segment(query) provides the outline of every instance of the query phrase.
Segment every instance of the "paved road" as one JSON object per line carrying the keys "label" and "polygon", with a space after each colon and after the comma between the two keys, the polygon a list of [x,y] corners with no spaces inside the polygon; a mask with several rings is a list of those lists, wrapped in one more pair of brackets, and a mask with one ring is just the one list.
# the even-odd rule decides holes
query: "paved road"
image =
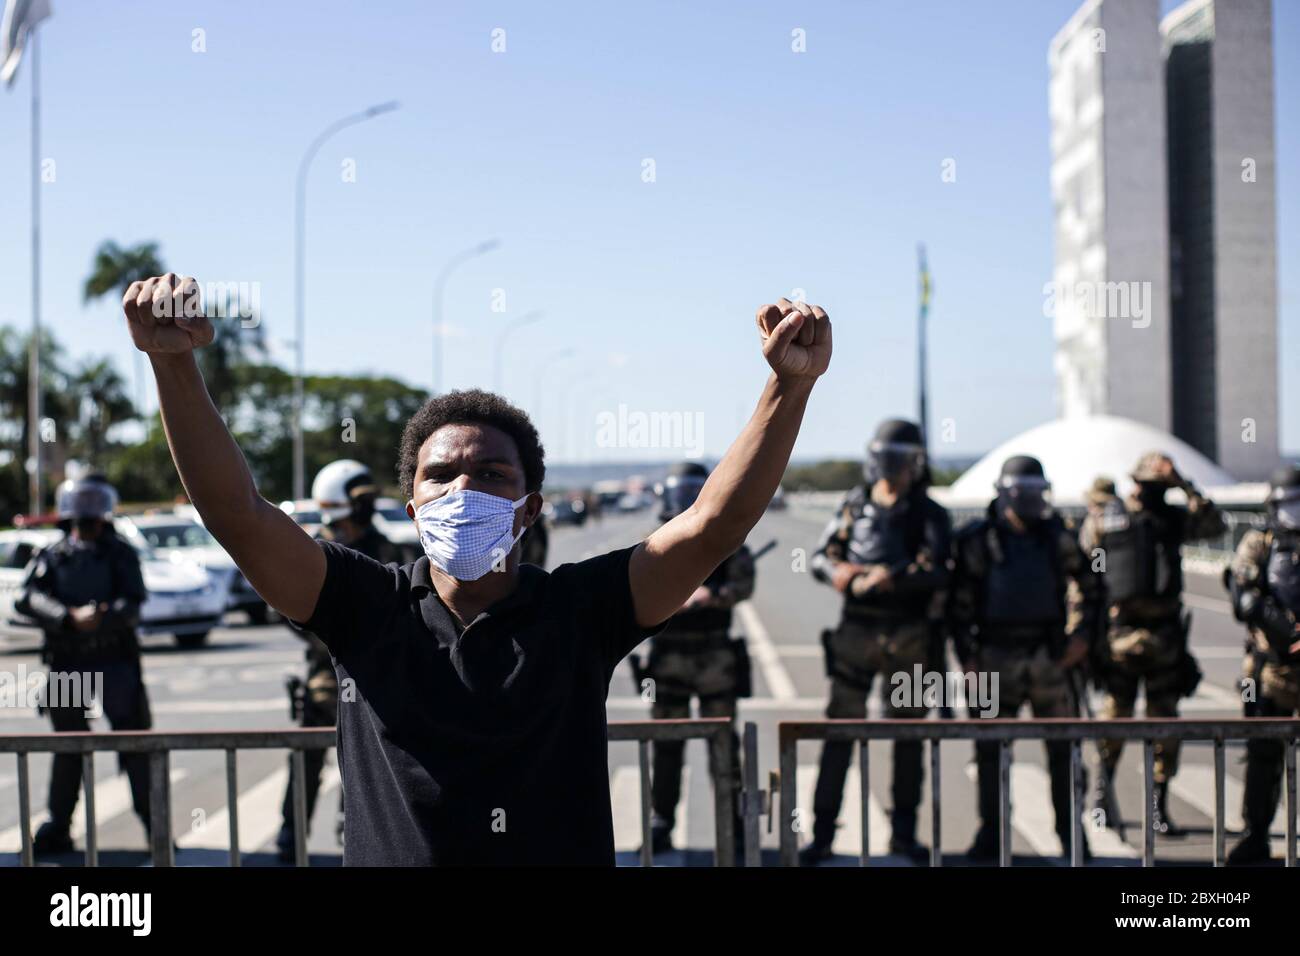
{"label": "paved road", "polygon": [[[754,662],[754,697],[742,703],[742,719],[756,722],[760,735],[760,780],[775,766],[775,730],[780,720],[821,716],[826,688],[817,634],[837,619],[837,596],[811,579],[797,549],[811,549],[826,514],[793,509],[766,515],[750,539],[754,546],[776,537],[780,545],[760,561],[757,595],[737,614],[737,628],[748,637]],[[301,668],[301,644],[285,628],[231,625],[213,632],[210,647],[184,652],[151,638],[144,655],[156,729],[248,729],[290,727],[283,678]],[[220,754],[180,753],[173,756],[173,812],[181,865],[225,865],[227,828],[224,759]],[[1231,618],[1217,582],[1197,574],[1189,578],[1189,602],[1194,611],[1193,644],[1207,674],[1201,689],[1183,708],[1191,716],[1236,716],[1241,711],[1234,686],[1240,663],[1241,631]],[[287,775],[284,753],[241,752],[238,763],[240,833],[245,865],[275,865],[273,847]],[[1013,784],[1016,864],[1059,864],[1041,744],[1026,742],[1016,745]],[[1212,852],[1212,767],[1207,746],[1191,745],[1184,749],[1184,769],[1174,785],[1173,816],[1192,831],[1187,838],[1157,843],[1158,860],[1208,862]],[[98,757],[96,800],[102,863],[145,863],[143,832],[130,809],[124,778],[116,775],[112,757]],[[942,748],[942,846],[946,863],[959,864],[976,826],[971,745],[958,743]],[[661,865],[708,865],[712,840],[712,807],[703,745],[688,746],[687,777],[675,844],[686,849],[659,857]],[[580,529],[557,528],[552,537],[552,563],[576,560],[635,542],[653,527],[650,515],[611,516]],[[637,752],[634,744],[611,744],[610,762],[617,845],[622,863],[633,864],[639,840]],[[1125,754],[1118,783],[1130,844],[1105,831],[1090,835],[1100,864],[1136,864],[1140,851],[1140,751]],[[873,863],[902,864],[887,856],[889,783],[886,744],[875,744],[869,791]],[[309,842],[313,866],[338,864],[340,852],[332,831],[339,789],[332,758]],[[14,762],[0,759],[0,864],[15,865],[18,842]],[[861,783],[855,767],[850,774],[835,863],[853,865],[861,842],[858,807]],[[609,700],[609,719],[642,719],[648,714],[625,665],[614,678]],[[798,804],[810,812],[818,745],[806,744],[799,751]],[[44,732],[49,726],[29,710],[0,707],[0,733]],[[1229,751],[1228,825],[1239,827],[1241,748]],[[31,647],[0,648],[1,669],[39,666]],[[49,759],[32,757],[33,806],[43,807]],[[919,831],[931,832],[927,785]],[[764,835],[765,857],[775,859],[776,831]],[[85,822],[77,820],[78,847]],[[60,862],[80,863],[79,855]]]}

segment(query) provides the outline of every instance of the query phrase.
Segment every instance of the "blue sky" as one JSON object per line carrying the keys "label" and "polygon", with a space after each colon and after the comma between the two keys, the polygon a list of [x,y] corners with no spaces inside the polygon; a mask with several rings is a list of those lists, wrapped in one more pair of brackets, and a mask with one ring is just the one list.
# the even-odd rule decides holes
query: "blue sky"
{"label": "blue sky", "polygon": [[[915,243],[926,241],[936,285],[931,328],[932,420],[954,419],[957,440],[942,451],[974,454],[1054,415],[1051,322],[1041,314],[1052,262],[1046,45],[1077,5],[1073,0],[716,3],[195,2],[54,0],[55,15],[42,26],[43,156],[55,159],[57,180],[44,186],[44,319],[74,354],[111,354],[129,375],[132,357],[115,301],[82,307],[80,289],[99,241],[160,240],[168,266],[208,280],[260,282],[265,327],[281,361],[291,362],[293,181],[305,145],[336,117],[395,98],[402,109],[340,133],[317,156],[309,185],[307,366],[314,371],[378,371],[426,386],[432,373],[432,277],[451,255],[492,237],[502,246],[456,270],[446,289],[446,384],[491,386],[493,345],[508,319],[542,308],[546,317],[514,335],[505,358],[505,392],[532,408],[539,364],[565,347],[577,353],[547,370],[538,420],[554,459],[596,459],[594,415],[617,407],[702,414],[704,451],[721,453],[752,406],[765,374],[752,323],[755,306],[801,288],[835,320],[836,358],[815,396],[795,455],[856,455],[881,416],[914,413]],[[1300,371],[1300,199],[1294,174],[1300,142],[1300,4],[1275,2],[1275,32],[1283,448],[1300,449],[1296,380]],[[28,231],[29,72],[25,69],[0,104],[0,323],[30,323]],[[807,54],[791,53],[792,29],[806,30]],[[940,164],[955,157],[957,182],[941,182]],[[492,29],[505,29],[506,53],[492,53]],[[642,182],[643,159],[654,159],[656,182]],[[505,315],[492,311],[494,289],[505,290]],[[207,52],[192,52],[193,30],[203,29]],[[355,161],[356,182],[343,179],[344,161]]]}

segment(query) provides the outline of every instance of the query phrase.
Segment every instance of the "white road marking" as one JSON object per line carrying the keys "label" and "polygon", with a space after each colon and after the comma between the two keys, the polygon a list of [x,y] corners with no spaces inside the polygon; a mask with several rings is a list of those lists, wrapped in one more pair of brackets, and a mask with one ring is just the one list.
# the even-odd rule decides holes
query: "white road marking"
{"label": "white road marking", "polygon": [[[862,843],[861,808],[862,779],[859,766],[855,763],[849,767],[844,790],[844,797],[832,846],[834,853],[856,858],[860,855]],[[810,839],[814,820],[813,801],[819,767],[815,764],[799,764],[796,786],[796,808],[800,809],[804,827],[802,843]],[[874,793],[869,793],[868,798],[870,857],[889,856],[890,823],[888,815]]]}
{"label": "white road marking", "polygon": [[[1214,769],[1212,765],[1198,764],[1182,764],[1170,784],[1170,791],[1181,800],[1187,803],[1212,821],[1215,815],[1214,798]],[[1229,834],[1238,834],[1246,827],[1242,813],[1244,789],[1243,782],[1226,771],[1225,766],[1224,785],[1225,800],[1224,821]],[[1285,858],[1285,800],[1279,802],[1279,812],[1274,815],[1273,830],[1277,831],[1281,827],[1282,835],[1274,834],[1270,840],[1272,856],[1279,858]],[[1230,837],[1224,852],[1231,851],[1235,839]]]}
{"label": "white road marking", "polygon": [[[640,773],[638,765],[623,765],[615,768],[611,784],[611,806],[613,815],[615,846],[616,852],[637,852],[642,844]],[[672,840],[675,850],[685,850],[689,845],[689,815],[691,772],[690,766],[683,766],[681,796],[675,817]]]}
{"label": "white road marking", "polygon": [[[287,766],[282,766],[241,793],[237,799],[240,854],[254,852],[272,842],[281,828],[283,799],[288,786],[289,774]],[[202,830],[192,830],[178,838],[177,843],[180,848],[229,849],[229,807],[224,807],[206,816]],[[318,812],[324,797],[341,785],[336,763],[328,762],[323,769],[317,803]]]}
{"label": "white road marking", "polygon": [[747,637],[750,650],[762,671],[764,679],[774,699],[782,702],[798,697],[793,682],[781,661],[778,651],[751,602],[742,602],[736,606],[736,612]]}
{"label": "white road marking", "polygon": [[[129,781],[125,774],[115,774],[107,777],[100,773],[97,766],[95,793],[95,811],[98,833],[109,820],[133,809]],[[21,851],[20,826],[16,825],[0,832],[0,853],[17,853]],[[74,812],[70,830],[73,838],[79,840],[84,837],[87,825],[83,792]],[[49,819],[48,810],[43,810],[32,817],[30,825],[32,834]],[[173,789],[188,775],[186,770],[177,768],[170,771],[170,778]]]}
{"label": "white road marking", "polygon": [[[1044,767],[1034,763],[1019,761],[1012,763],[1011,772],[1012,827],[1039,856],[1056,859],[1065,866],[1068,862],[1055,827],[1055,813],[1051,796],[1050,775]],[[1096,857],[1138,858],[1138,851],[1123,840],[1114,831],[1093,826],[1085,813],[1085,831],[1090,848]],[[965,771],[968,779],[977,784],[978,780],[977,764],[971,762],[966,765]]]}

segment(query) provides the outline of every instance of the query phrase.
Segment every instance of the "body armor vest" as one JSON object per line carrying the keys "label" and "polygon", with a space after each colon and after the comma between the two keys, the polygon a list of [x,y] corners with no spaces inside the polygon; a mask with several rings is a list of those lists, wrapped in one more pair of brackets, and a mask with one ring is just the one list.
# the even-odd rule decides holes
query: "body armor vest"
{"label": "body armor vest", "polygon": [[1300,617],[1300,553],[1293,548],[1279,547],[1278,541],[1274,541],[1271,546],[1266,572],[1267,583],[1269,591],[1283,607]]}
{"label": "body armor vest", "polygon": [[988,533],[989,564],[985,581],[983,614],[985,623],[991,627],[1012,626],[1055,625],[1063,620],[1063,594],[1058,569],[1058,536],[1049,533],[1059,527],[1053,522],[1047,529],[1036,529],[1024,534],[1000,533],[991,526]]}
{"label": "body armor vest", "polygon": [[853,522],[848,549],[850,559],[864,565],[880,564],[893,566],[908,562],[913,556],[908,547],[908,512],[913,505],[910,501],[891,508],[883,508],[868,499],[863,505],[861,515]]}
{"label": "body armor vest", "polygon": [[1105,579],[1108,601],[1112,603],[1141,598],[1176,598],[1182,590],[1182,576],[1179,550],[1181,543],[1178,527],[1173,521],[1148,510],[1129,511],[1121,502],[1110,506],[1102,516],[1099,543],[1105,554]]}

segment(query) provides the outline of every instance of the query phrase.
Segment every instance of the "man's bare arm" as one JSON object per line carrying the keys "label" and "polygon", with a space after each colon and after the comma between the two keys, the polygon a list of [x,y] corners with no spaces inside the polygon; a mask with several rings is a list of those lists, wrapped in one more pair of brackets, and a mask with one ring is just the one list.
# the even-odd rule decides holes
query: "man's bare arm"
{"label": "man's bare arm", "polygon": [[649,628],[673,615],[718,565],[742,546],[747,535],[763,514],[784,474],[814,382],[828,365],[831,352],[831,321],[822,309],[780,299],[778,304],[761,307],[757,317],[765,357],[773,370],[752,417],[708,479],[694,505],[658,529],[634,551],[628,571],[638,625]]}
{"label": "man's bare arm", "polygon": [[211,400],[192,351],[213,341],[213,326],[199,308],[197,283],[170,274],[130,285],[122,304],[135,345],[149,355],[156,377],[163,423],[172,456],[186,491],[210,531],[232,557],[249,582],[272,607],[292,620],[304,621],[312,614],[325,577],[325,558],[318,545],[289,517],[259,495],[241,452]]}

